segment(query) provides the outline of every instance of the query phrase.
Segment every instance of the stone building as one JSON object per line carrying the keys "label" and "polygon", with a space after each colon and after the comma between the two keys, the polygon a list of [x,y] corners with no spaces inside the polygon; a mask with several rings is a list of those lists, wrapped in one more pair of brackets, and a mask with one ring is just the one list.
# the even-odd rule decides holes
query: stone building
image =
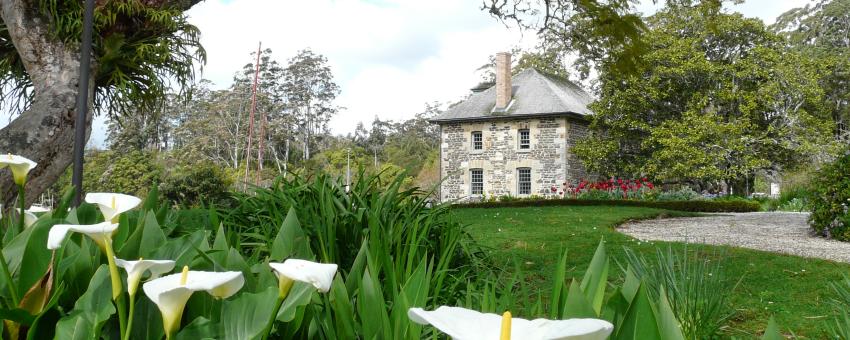
{"label": "stone building", "polygon": [[560,189],[564,182],[579,180],[585,176],[583,165],[570,151],[575,142],[586,135],[591,112],[587,107],[593,100],[586,92],[566,79],[542,73],[534,69],[526,69],[511,77],[511,56],[507,53],[498,53],[496,59],[496,82],[493,86],[474,89],[470,97],[430,121],[440,125],[440,167],[443,180],[440,190],[441,201],[462,200],[476,200],[488,197],[510,196],[518,197],[551,195],[553,186]]}

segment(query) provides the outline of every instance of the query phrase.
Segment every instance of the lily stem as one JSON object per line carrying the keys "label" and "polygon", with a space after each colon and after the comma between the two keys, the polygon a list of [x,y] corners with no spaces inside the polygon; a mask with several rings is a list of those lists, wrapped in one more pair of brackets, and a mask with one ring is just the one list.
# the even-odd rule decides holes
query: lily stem
{"label": "lily stem", "polygon": [[112,245],[111,240],[105,238],[103,247],[107,257],[108,265],[111,278],[112,290],[112,297],[116,304],[118,312],[119,320],[120,334],[125,334],[126,324],[126,308],[124,300],[121,293],[122,291],[122,287],[121,278],[118,272],[117,266],[115,262],[115,257]]}
{"label": "lily stem", "polygon": [[275,307],[271,315],[267,324],[262,333],[263,335],[262,339],[267,340],[273,328],[273,326],[276,320],[277,315],[282,305],[282,304],[286,297],[284,296],[279,296],[276,301]]}
{"label": "lily stem", "polygon": [[24,230],[25,218],[25,183],[18,186],[19,190],[18,196],[20,208],[19,213],[19,218],[17,227],[13,233],[13,235],[19,232]]}
{"label": "lily stem", "polygon": [[120,334],[126,334],[127,325],[126,314],[126,308],[123,296],[115,300],[117,308],[119,319],[119,328]]}
{"label": "lily stem", "polygon": [[131,331],[133,326],[133,322],[135,305],[135,298],[133,295],[129,295],[129,309],[126,329],[123,338],[123,340],[129,340]]}

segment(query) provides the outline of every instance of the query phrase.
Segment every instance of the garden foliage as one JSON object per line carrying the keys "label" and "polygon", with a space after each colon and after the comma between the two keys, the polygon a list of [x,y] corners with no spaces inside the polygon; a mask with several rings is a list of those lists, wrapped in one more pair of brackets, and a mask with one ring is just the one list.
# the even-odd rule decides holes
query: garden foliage
{"label": "garden foliage", "polygon": [[530,198],[528,199],[515,199],[500,201],[493,201],[462,203],[455,204],[454,207],[463,208],[487,208],[510,207],[549,206],[594,206],[598,205],[617,206],[633,206],[692,212],[753,212],[758,211],[762,208],[758,202],[745,200],[731,200],[727,201],[711,200],[683,201],[652,201],[630,200],[588,199],[554,199]]}
{"label": "garden foliage", "polygon": [[812,184],[811,209],[810,224],[817,233],[829,238],[833,238],[844,241],[850,241],[850,213],[847,212],[850,205],[850,159],[849,153],[820,169]]}

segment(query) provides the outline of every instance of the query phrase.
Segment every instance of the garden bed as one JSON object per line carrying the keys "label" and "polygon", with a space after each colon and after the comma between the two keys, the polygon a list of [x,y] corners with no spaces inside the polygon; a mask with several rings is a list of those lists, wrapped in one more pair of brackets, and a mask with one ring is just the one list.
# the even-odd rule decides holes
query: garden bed
{"label": "garden bed", "polygon": [[565,206],[623,206],[642,207],[693,212],[755,212],[760,210],[760,206],[757,202],[739,201],[651,201],[629,200],[606,200],[584,199],[532,199],[527,200],[522,200],[491,202],[490,201],[482,202],[458,203],[452,206],[462,208],[491,208],[514,207]]}

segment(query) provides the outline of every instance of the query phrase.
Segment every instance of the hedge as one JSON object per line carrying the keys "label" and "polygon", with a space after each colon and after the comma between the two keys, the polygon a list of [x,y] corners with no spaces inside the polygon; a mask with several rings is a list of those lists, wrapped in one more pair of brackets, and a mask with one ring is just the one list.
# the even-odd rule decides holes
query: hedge
{"label": "hedge", "polygon": [[651,201],[629,200],[601,200],[579,199],[541,199],[537,200],[522,200],[499,202],[488,202],[458,203],[453,205],[453,207],[462,208],[487,208],[545,206],[633,206],[692,212],[755,212],[760,210],[760,204],[756,202],[744,201],[712,201],[708,200],[702,201],[698,200],[694,201]]}

